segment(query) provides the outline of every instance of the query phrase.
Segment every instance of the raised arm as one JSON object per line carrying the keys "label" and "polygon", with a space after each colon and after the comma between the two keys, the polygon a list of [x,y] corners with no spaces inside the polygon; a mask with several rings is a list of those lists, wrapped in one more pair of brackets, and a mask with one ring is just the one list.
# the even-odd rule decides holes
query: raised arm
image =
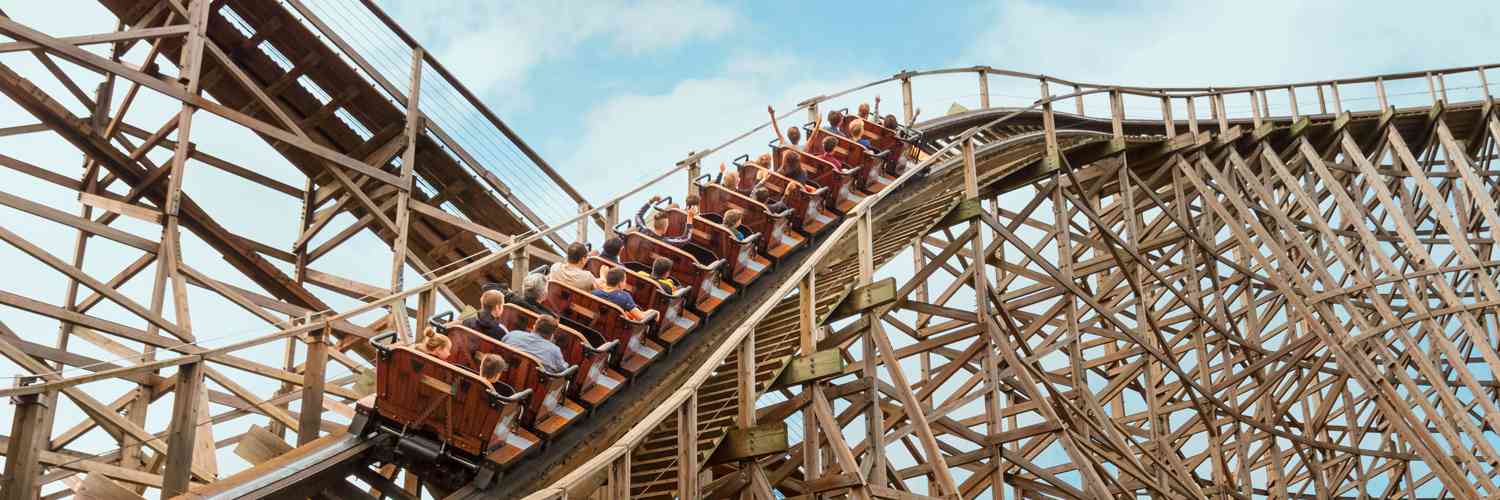
{"label": "raised arm", "polygon": [[874,104],[873,115],[878,118],[880,116],[879,111],[879,107],[881,100],[879,95],[877,94],[874,99]]}
{"label": "raised arm", "polygon": [[772,106],[768,105],[767,109],[770,116],[770,122],[777,138],[780,144],[785,147],[791,147],[790,143],[786,138],[779,126],[774,108]]}
{"label": "raised arm", "polygon": [[660,196],[653,196],[647,203],[640,208],[635,216],[634,221],[637,228],[644,228],[648,227],[645,222],[644,217],[647,212],[653,207],[656,202],[660,200]]}

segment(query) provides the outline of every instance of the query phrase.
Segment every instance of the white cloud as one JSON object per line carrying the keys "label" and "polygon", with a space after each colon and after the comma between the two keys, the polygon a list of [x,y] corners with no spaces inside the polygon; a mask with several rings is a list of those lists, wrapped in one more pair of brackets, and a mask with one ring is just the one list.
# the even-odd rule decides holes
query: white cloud
{"label": "white cloud", "polygon": [[1152,85],[1255,84],[1324,79],[1393,71],[1493,63],[1494,52],[1485,41],[1493,38],[1493,26],[1500,21],[1500,4],[1483,1],[1445,9],[1418,2],[1340,0],[1319,2],[1272,0],[1256,2],[1207,2],[1168,0],[1121,8],[1084,10],[1032,0],[1023,0],[996,5],[990,16],[995,19],[989,30],[976,36],[959,64],[984,64],[1024,71],[1039,72],[1093,82]]}
{"label": "white cloud", "polygon": [[611,50],[636,55],[674,48],[693,41],[713,39],[730,32],[739,21],[737,12],[710,0],[626,2],[579,2],[575,1],[502,3],[477,0],[460,2],[402,2],[388,6],[394,17],[449,66],[465,85],[484,95],[499,97],[500,106],[515,108],[517,101],[525,102],[528,98],[521,89],[533,69],[546,60],[565,57],[576,52],[585,43],[595,39],[604,41]]}
{"label": "white cloud", "polygon": [[[589,111],[581,139],[562,164],[571,171],[587,173],[573,177],[573,182],[590,200],[605,200],[664,171],[693,151],[715,147],[767,121],[766,105],[774,105],[780,114],[791,109],[802,99],[874,80],[875,76],[859,74],[802,74],[791,71],[804,65],[791,55],[773,54],[762,56],[742,56],[727,64],[718,75],[682,81],[666,92],[654,94],[623,93],[607,99]],[[717,172],[717,165],[742,154],[761,154],[773,134],[766,129],[730,146],[703,162],[704,173]],[[680,180],[651,191],[676,195],[685,190]],[[805,122],[807,114],[797,114],[779,123],[784,128]],[[837,101],[830,104],[839,107],[850,106],[849,102]]]}

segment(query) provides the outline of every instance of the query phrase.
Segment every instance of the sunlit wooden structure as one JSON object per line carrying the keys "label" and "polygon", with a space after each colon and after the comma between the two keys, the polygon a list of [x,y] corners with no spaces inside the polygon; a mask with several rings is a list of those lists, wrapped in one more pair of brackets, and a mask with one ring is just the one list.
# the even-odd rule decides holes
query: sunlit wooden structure
{"label": "sunlit wooden structure", "polygon": [[[978,88],[977,106],[913,124],[923,135],[909,167],[890,189],[856,204],[839,224],[759,280],[611,404],[517,466],[497,486],[427,493],[463,498],[698,498],[799,496],[836,498],[1485,498],[1497,495],[1500,348],[1491,337],[1497,321],[1495,156],[1500,132],[1486,66],[1254,87],[1146,88],[1077,82],[980,66],[911,73],[805,101],[785,116],[798,119],[875,88],[899,88],[905,122],[917,121],[914,96],[924,82],[962,77]],[[0,225],[0,239],[67,279],[66,298],[0,294],[0,305],[57,321],[59,333],[0,330],[0,353],[27,373],[0,393],[13,401],[5,452],[7,498],[136,495],[406,497],[418,494],[422,479],[365,458],[387,442],[342,433],[372,334],[392,329],[407,337],[417,318],[473,300],[481,283],[511,281],[566,242],[611,232],[625,198],[649,190],[685,191],[708,159],[761,152],[748,133],[697,153],[618,197],[590,204],[370,1],[342,1],[406,48],[400,72],[382,66],[308,2],[100,1],[121,23],[116,32],[56,38],[0,16],[0,92],[36,122],[0,129],[0,135],[53,134],[84,153],[82,174],[0,155],[0,165],[76,197],[77,214],[4,190],[0,204],[75,231],[74,253],[65,257]],[[284,249],[233,233],[183,191],[183,176],[195,168],[217,168],[302,204],[294,244]],[[302,187],[266,177],[250,164],[194,147],[192,124],[207,117],[257,134],[307,178]],[[366,229],[391,248],[389,280],[372,284],[318,270],[318,259]],[[189,289],[203,289],[270,324],[261,331],[214,343],[219,325],[190,324]],[[549,202],[527,199],[479,150],[484,140],[505,143],[559,194]],[[155,93],[181,107],[167,122],[138,127],[128,117],[136,93]],[[100,239],[132,248],[137,260],[100,276],[83,260]],[[223,257],[236,276],[212,276],[182,257],[185,233]],[[97,75],[100,85],[75,81],[61,70],[23,75],[6,63],[23,55],[49,68],[71,64]],[[991,103],[991,84],[1037,92],[1019,107]],[[75,448],[97,426],[115,447],[101,452]],[[62,400],[81,409],[82,421],[57,425]],[[434,95],[466,102],[457,113],[425,104]],[[143,297],[123,285],[149,269],[151,285]],[[218,462],[231,449],[252,467],[227,471]],[[91,389],[110,382],[130,387],[108,401]],[[75,353],[81,342],[109,352],[110,360]],[[550,219],[539,203],[566,204],[570,212]],[[157,232],[120,230],[121,214]],[[148,425],[147,414],[170,414],[166,427]],[[345,308],[329,304],[329,294],[355,300]],[[355,223],[330,234],[340,213]],[[253,353],[284,352],[280,365]],[[95,312],[106,300],[124,311]],[[42,91],[44,77],[65,91]],[[245,430],[241,418],[267,424]]]}

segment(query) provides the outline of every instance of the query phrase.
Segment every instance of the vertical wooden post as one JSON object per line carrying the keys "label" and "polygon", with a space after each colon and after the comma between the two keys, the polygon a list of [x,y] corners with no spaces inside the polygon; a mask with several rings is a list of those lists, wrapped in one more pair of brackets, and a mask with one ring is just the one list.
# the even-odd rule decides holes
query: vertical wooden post
{"label": "vertical wooden post", "polygon": [[1111,117],[1112,136],[1117,140],[1122,140],[1124,135],[1123,132],[1124,107],[1123,100],[1123,95],[1120,89],[1116,88],[1110,91]]}
{"label": "vertical wooden post", "polygon": [[699,484],[698,447],[697,397],[695,392],[689,396],[677,410],[678,428],[678,498],[682,500],[698,500],[701,496],[701,488]]}
{"label": "vertical wooden post", "polygon": [[988,109],[991,107],[988,81],[986,68],[980,67],[977,72],[979,81],[980,101],[981,109]]}
{"label": "vertical wooden post", "polygon": [[1287,90],[1289,98],[1289,103],[1291,110],[1290,115],[1294,122],[1295,121],[1300,118],[1300,112],[1298,108],[1298,103],[1296,95],[1296,88],[1293,86],[1288,86]]}
{"label": "vertical wooden post", "polygon": [[691,161],[687,168],[688,185],[687,192],[690,194],[698,194],[698,189],[695,181],[701,174],[701,159]]}
{"label": "vertical wooden post", "polygon": [[619,222],[620,211],[619,210],[619,203],[615,202],[607,206],[604,211],[605,215],[604,216],[606,223],[608,226],[604,231],[609,237],[614,237],[618,236],[614,228]]}
{"label": "vertical wooden post", "polygon": [[1255,90],[1251,90],[1249,93],[1251,104],[1251,108],[1253,127],[1258,130],[1262,125],[1263,120],[1261,93]]}
{"label": "vertical wooden post", "polygon": [[737,424],[742,429],[748,429],[756,425],[755,405],[756,401],[756,385],[755,381],[756,367],[754,334],[746,336],[739,345],[737,369],[737,381],[738,403]]}
{"label": "vertical wooden post", "polygon": [[[29,394],[12,398],[13,418],[6,454],[4,484],[0,489],[0,498],[7,500],[30,500],[38,497],[39,485],[37,481],[41,474],[39,454],[47,445],[46,436],[42,431],[43,421],[49,402],[56,399],[51,394]],[[20,386],[29,385],[34,379],[27,377],[20,379]]]}
{"label": "vertical wooden post", "polygon": [[1162,108],[1162,118],[1164,125],[1165,133],[1166,137],[1171,138],[1176,135],[1175,124],[1173,117],[1171,99],[1165,93],[1165,91],[1160,91],[1164,94],[1160,97]]}
{"label": "vertical wooden post", "polygon": [[435,314],[436,304],[436,295],[434,287],[429,286],[418,293],[417,298],[417,316],[416,321],[418,333],[422,330],[427,321]]}
{"label": "vertical wooden post", "polygon": [[1334,106],[1334,113],[1340,113],[1343,111],[1338,84],[1337,82],[1332,82],[1330,85],[1331,96]]}
{"label": "vertical wooden post", "polygon": [[[516,245],[511,254],[510,263],[511,269],[510,288],[513,290],[521,290],[526,276],[529,271],[529,258],[524,245]],[[520,239],[512,237],[512,245]]]}
{"label": "vertical wooden post", "polygon": [[1060,168],[1059,151],[1059,146],[1057,142],[1055,120],[1047,79],[1043,77],[1039,81],[1042,105],[1045,147],[1044,166],[1051,168]]}
{"label": "vertical wooden post", "polygon": [[1223,134],[1229,127],[1226,107],[1223,94],[1218,92],[1212,93],[1213,103],[1213,109],[1214,117],[1218,125],[1218,133]]}
{"label": "vertical wooden post", "polygon": [[[582,217],[576,222],[577,228],[576,241],[582,243],[588,242],[588,231],[589,217]],[[591,207],[586,203],[579,203],[578,208],[578,214],[581,215],[591,210]]]}
{"label": "vertical wooden post", "polygon": [[1320,84],[1316,86],[1316,94],[1318,98],[1319,106],[1319,114],[1327,114],[1328,110],[1326,97],[1323,89],[1323,85]]}
{"label": "vertical wooden post", "polygon": [[915,115],[910,76],[903,75],[900,79],[903,99],[903,110],[904,116],[903,121],[909,126],[913,124]]}
{"label": "vertical wooden post", "polygon": [[318,438],[321,426],[327,355],[327,339],[331,333],[331,323],[325,321],[323,329],[308,331],[307,336],[307,356],[304,366],[304,377],[298,427],[298,445],[304,445]]}
{"label": "vertical wooden post", "polygon": [[1389,108],[1389,104],[1383,79],[1383,77],[1377,77],[1375,84],[1377,94],[1378,102],[1382,111],[1383,112]]}
{"label": "vertical wooden post", "polygon": [[[1079,116],[1086,116],[1086,112],[1084,104],[1084,95],[1077,95],[1074,99],[1076,107],[1076,111]],[[1072,85],[1073,94],[1081,94],[1082,90],[1079,85]]]}
{"label": "vertical wooden post", "polygon": [[[404,274],[407,258],[410,227],[410,215],[409,202],[414,185],[413,181],[416,158],[417,138],[423,127],[420,114],[421,74],[424,51],[420,47],[413,50],[411,58],[409,89],[407,99],[404,132],[407,145],[403,154],[397,197],[396,218],[396,233],[393,243],[390,284],[392,293],[400,292],[404,287]],[[400,338],[413,341],[416,335],[411,331],[405,303],[404,299],[391,304],[390,315]]]}
{"label": "vertical wooden post", "polygon": [[1186,110],[1188,117],[1188,123],[1189,131],[1193,136],[1196,142],[1199,132],[1198,117],[1196,113],[1196,109],[1195,98],[1190,96],[1186,100]]}
{"label": "vertical wooden post", "polygon": [[1486,98],[1486,101],[1491,101],[1493,98],[1487,80],[1486,69],[1483,65],[1477,68],[1478,76]]}
{"label": "vertical wooden post", "polygon": [[[883,487],[887,487],[886,456],[884,446],[884,413],[881,403],[880,383],[877,367],[879,356],[877,340],[873,337],[883,334],[879,329],[879,318],[866,311],[867,324],[865,333],[862,339],[863,361],[862,377],[870,383],[869,394],[871,401],[866,417],[866,463],[862,465],[868,472],[868,484]],[[866,211],[859,216],[856,228],[859,268],[856,282],[857,286],[865,286],[873,283],[873,231],[870,212]]]}
{"label": "vertical wooden post", "polygon": [[1424,73],[1424,78],[1427,84],[1429,92],[1430,100],[1435,104],[1439,99],[1437,91],[1437,87],[1434,76],[1431,72]]}
{"label": "vertical wooden post", "polygon": [[[815,273],[809,272],[799,281],[799,350],[805,355],[813,353],[817,351],[818,331],[816,321]],[[822,477],[821,462],[821,448],[819,444],[819,428],[813,412],[810,407],[802,410],[803,436],[803,465],[804,477],[810,480]],[[802,384],[802,392],[810,398],[822,398],[822,386],[815,381]]]}
{"label": "vertical wooden post", "polygon": [[178,366],[173,411],[168,430],[168,440],[162,490],[162,498],[170,498],[187,492],[192,471],[194,447],[199,408],[196,399],[203,381],[203,361],[200,360]]}
{"label": "vertical wooden post", "polygon": [[631,454],[628,450],[616,459],[610,465],[605,497],[609,500],[629,500],[631,492]]}

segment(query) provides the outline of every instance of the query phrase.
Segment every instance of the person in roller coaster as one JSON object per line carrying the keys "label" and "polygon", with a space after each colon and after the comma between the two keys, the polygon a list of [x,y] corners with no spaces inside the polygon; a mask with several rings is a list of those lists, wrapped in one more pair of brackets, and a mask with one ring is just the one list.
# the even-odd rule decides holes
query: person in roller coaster
{"label": "person in roller coaster", "polygon": [[639,273],[655,282],[660,289],[667,294],[671,294],[675,293],[679,285],[670,275],[673,264],[671,260],[663,257],[658,257],[654,259],[650,273]]}
{"label": "person in roller coaster", "polygon": [[[640,309],[629,292],[621,288],[626,274],[623,269],[616,267],[608,270],[605,274],[605,279],[600,288],[594,290],[593,294],[618,306],[625,311],[627,316],[632,319],[638,319],[644,316],[645,312]],[[657,267],[653,263],[653,270]],[[670,260],[667,265],[670,266]]]}
{"label": "person in roller coaster", "polygon": [[695,193],[690,193],[685,197],[683,209],[687,212],[689,219],[696,218],[700,213],[700,207],[701,199],[699,195]]}
{"label": "person in roller coaster", "polygon": [[454,352],[453,345],[448,336],[438,333],[432,328],[428,328],[422,333],[422,337],[415,345],[416,350],[434,357],[451,363],[454,362]]}
{"label": "person in roller coaster", "polygon": [[602,246],[602,252],[598,255],[602,258],[611,262],[619,263],[619,254],[624,245],[623,239],[617,236],[607,239]]}
{"label": "person in roller coaster", "polygon": [[786,191],[779,197],[770,189],[763,184],[757,186],[753,192],[752,196],[754,200],[767,206],[767,211],[773,215],[784,215],[792,210],[785,202],[785,197],[786,193],[790,193],[793,188],[793,184],[788,184]]}
{"label": "person in roller coaster", "polygon": [[744,240],[749,235],[745,229],[740,225],[743,219],[744,212],[738,208],[730,208],[723,215],[722,224],[733,232],[737,240]]}
{"label": "person in roller coaster", "polygon": [[527,275],[524,279],[521,293],[519,297],[508,297],[507,302],[515,304],[523,308],[538,314],[550,314],[550,311],[541,302],[546,290],[547,282],[546,277],[540,274],[533,273]]}
{"label": "person in roller coaster", "polygon": [[843,162],[835,156],[834,151],[837,146],[837,140],[832,137],[825,137],[821,144],[823,152],[814,156],[831,164],[837,168],[843,168]]}
{"label": "person in roller coaster", "polygon": [[826,124],[822,125],[822,129],[826,132],[840,136],[845,136],[845,134],[840,128],[840,126],[843,121],[843,113],[838,110],[832,110],[827,113],[827,120]]}
{"label": "person in roller coaster", "polygon": [[487,381],[492,384],[498,383],[503,375],[509,368],[508,362],[502,357],[495,354],[485,353],[480,356],[480,365],[479,375]]}
{"label": "person in roller coaster", "polygon": [[[861,119],[868,120],[871,114],[871,106],[867,103],[861,103],[857,109],[857,117]],[[877,97],[877,103],[878,101],[878,95]]]}
{"label": "person in roller coaster", "polygon": [[849,128],[849,137],[857,143],[869,150],[873,150],[873,144],[868,138],[864,136],[865,120],[861,119],[854,119]]}
{"label": "person in roller coaster", "polygon": [[475,331],[496,339],[502,339],[508,332],[500,322],[499,318],[506,302],[505,294],[498,290],[488,290],[481,293],[480,308],[474,316],[464,320],[463,325]]}
{"label": "person in roller coaster", "polygon": [[801,139],[801,130],[795,126],[791,126],[785,133],[787,141],[784,145],[799,150],[804,150],[804,146],[800,145]]}
{"label": "person in roller coaster", "polygon": [[[896,176],[901,173],[901,168],[902,152],[906,149],[904,145],[898,143],[897,147],[899,150],[886,155],[884,167],[885,171],[888,175]],[[887,114],[882,120],[882,126],[893,132],[897,131],[898,123],[894,114]]]}
{"label": "person in roller coaster", "polygon": [[731,191],[748,196],[750,192],[744,190],[740,188],[741,180],[740,175],[738,170],[726,170],[726,165],[721,161],[718,175],[713,182],[722,186]]}
{"label": "person in roller coaster", "polygon": [[500,341],[537,358],[545,370],[552,373],[558,373],[567,369],[568,365],[554,339],[558,326],[558,321],[556,317],[550,314],[544,314],[538,319],[533,327],[534,332],[517,329],[506,334]]}
{"label": "person in roller coaster", "polygon": [[[653,196],[635,215],[634,222],[639,231],[646,235],[663,241],[674,246],[682,247],[691,241],[692,231],[692,221],[690,217],[686,222],[682,234],[678,236],[671,236],[666,234],[669,228],[670,221],[667,212],[660,210],[653,210],[655,204],[662,200],[662,196]],[[650,225],[646,224],[646,215],[648,211],[652,212]]]}
{"label": "person in roller coaster", "polygon": [[594,285],[594,276],[584,268],[584,261],[588,256],[589,251],[586,245],[580,242],[575,242],[566,247],[566,262],[555,263],[550,266],[547,275],[548,279],[566,284],[585,292],[593,291]]}

